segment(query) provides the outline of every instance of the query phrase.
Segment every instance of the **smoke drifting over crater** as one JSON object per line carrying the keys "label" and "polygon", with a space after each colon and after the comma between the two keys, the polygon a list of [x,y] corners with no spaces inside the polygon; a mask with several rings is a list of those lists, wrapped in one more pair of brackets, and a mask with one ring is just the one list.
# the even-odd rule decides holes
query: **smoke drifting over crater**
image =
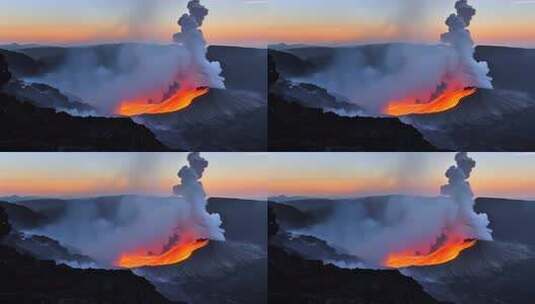
{"label": "smoke drifting over crater", "polygon": [[167,198],[156,198],[132,196],[123,196],[119,202],[100,202],[91,200],[67,201],[65,205],[65,210],[61,218],[36,231],[28,231],[32,234],[48,236],[59,241],[63,244],[95,259],[100,266],[107,267],[116,265],[118,260],[128,254],[138,256],[157,259],[159,255],[164,255],[175,247],[190,246],[201,240],[225,241],[224,231],[220,226],[222,222],[218,214],[209,214],[206,209],[206,195],[200,180],[204,170],[209,164],[197,153],[191,153],[188,157],[189,165],[182,168],[178,174],[182,183],[174,188],[175,196]]}
{"label": "smoke drifting over crater", "polygon": [[[387,46],[366,48],[352,48],[348,50],[338,50],[328,67],[314,75],[295,79],[298,81],[311,82],[343,96],[351,102],[363,107],[370,115],[386,114],[397,115],[399,107],[427,104],[432,104],[438,100],[442,104],[428,112],[448,110],[450,106],[455,106],[459,99],[468,93],[462,92],[467,88],[492,88],[491,78],[487,76],[489,69],[486,62],[477,62],[474,58],[474,42],[468,28],[476,12],[465,0],[459,0],[456,5],[457,13],[447,17],[448,32],[440,36],[442,45],[391,44]],[[420,10],[418,1],[410,1],[403,10],[412,10],[409,6],[413,5],[416,12]],[[392,105],[400,106],[395,110],[388,107]]]}
{"label": "smoke drifting over crater", "polygon": [[[440,188],[443,196],[434,198],[402,196],[393,196],[367,204],[352,200],[333,203],[333,212],[327,220],[305,229],[294,231],[294,233],[315,236],[326,241],[342,252],[355,256],[363,261],[362,267],[399,267],[445,263],[454,258],[463,250],[471,246],[474,240],[492,240],[491,230],[486,227],[489,223],[486,214],[477,214],[474,210],[475,203],[468,179],[476,163],[464,153],[458,153],[455,158],[457,164],[448,169],[446,175],[450,182]],[[399,262],[404,258],[410,262],[406,265]]]}
{"label": "smoke drifting over crater", "polygon": [[182,31],[173,36],[174,45],[152,45],[127,43],[123,44],[73,48],[66,50],[62,63],[53,70],[41,77],[26,79],[31,82],[42,82],[57,88],[66,93],[80,97],[85,102],[90,104],[106,115],[114,114],[122,102],[141,98],[155,102],[165,99],[166,92],[171,88],[178,89],[194,89],[198,87],[225,88],[224,78],[219,75],[222,71],[219,63],[210,61],[206,58],[207,44],[200,28],[209,10],[202,6],[198,0],[191,0],[188,4],[189,14],[185,14],[177,21]]}

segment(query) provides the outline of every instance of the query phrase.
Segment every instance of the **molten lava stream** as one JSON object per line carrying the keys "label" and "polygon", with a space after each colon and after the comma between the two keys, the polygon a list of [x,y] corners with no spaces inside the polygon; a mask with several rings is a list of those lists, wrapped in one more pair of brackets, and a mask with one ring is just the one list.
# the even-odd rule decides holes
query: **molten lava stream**
{"label": "molten lava stream", "polygon": [[439,96],[428,102],[424,103],[418,103],[415,99],[411,98],[390,102],[384,111],[387,114],[393,116],[402,116],[416,114],[427,114],[443,112],[456,107],[460,103],[463,98],[470,96],[476,93],[478,89],[472,88],[466,88],[464,89],[452,90],[444,92]]}
{"label": "molten lava stream", "polygon": [[135,252],[122,254],[116,262],[116,266],[127,268],[136,268],[150,266],[160,266],[176,264],[186,260],[197,250],[207,246],[209,242],[208,240],[199,240],[187,243],[179,243],[169,250],[159,255],[153,255],[146,253]]}
{"label": "molten lava stream", "polygon": [[394,253],[390,254],[386,259],[384,265],[393,268],[403,268],[417,266],[430,266],[444,264],[453,260],[459,256],[461,252],[475,245],[477,241],[473,240],[466,240],[458,239],[456,240],[447,242],[437,249],[427,254],[420,254],[410,250],[404,252]]}
{"label": "molten lava stream", "polygon": [[179,89],[174,95],[167,99],[166,99],[159,103],[151,103],[149,98],[140,98],[121,102],[117,112],[119,115],[128,116],[134,116],[146,114],[159,114],[175,112],[182,110],[190,106],[193,100],[208,93],[210,88],[204,87],[199,88],[191,89]]}

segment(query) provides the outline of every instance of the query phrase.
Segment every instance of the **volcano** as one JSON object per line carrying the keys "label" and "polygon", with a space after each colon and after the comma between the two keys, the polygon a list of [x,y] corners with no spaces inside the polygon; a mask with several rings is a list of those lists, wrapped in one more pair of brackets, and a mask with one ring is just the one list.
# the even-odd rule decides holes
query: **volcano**
{"label": "volcano", "polygon": [[[56,266],[64,272],[73,271],[90,277],[93,272],[108,273],[110,277],[117,277],[119,273],[130,280],[137,280],[143,282],[148,290],[168,302],[197,304],[208,303],[222,304],[231,303],[257,304],[266,302],[266,225],[250,225],[251,221],[265,224],[267,216],[264,202],[225,198],[210,198],[207,209],[211,212],[221,214],[226,237],[226,241],[209,241],[200,239],[191,243],[187,250],[181,243],[170,240],[123,253],[132,263],[128,265],[105,265],[88,256],[80,254],[80,250],[69,243],[44,236],[47,226],[55,225],[76,214],[83,215],[86,219],[78,219],[78,223],[96,222],[107,223],[119,230],[129,221],[135,220],[135,210],[140,204],[145,204],[147,209],[158,208],[171,202],[169,198],[153,197],[116,196],[79,199],[37,199],[27,198],[21,201],[9,203],[0,203],[0,208],[5,207],[13,227],[17,227],[3,244],[36,259],[53,259],[49,263],[66,264]],[[143,297],[134,287],[129,290],[132,298]],[[75,290],[83,290],[76,281],[71,284]],[[52,274],[46,279],[49,281],[60,277]],[[31,273],[31,267],[25,268],[23,273]],[[71,231],[77,231],[80,227],[70,226]],[[144,227],[149,229],[157,224],[153,223]],[[90,288],[106,284],[94,283]],[[62,289],[56,285],[56,290],[60,293]],[[93,270],[87,268],[97,268],[102,270]],[[186,254],[192,248],[191,255]],[[176,257],[186,258],[180,261]],[[125,217],[124,210],[129,210]]]}
{"label": "volcano", "polygon": [[[362,215],[361,221],[369,223],[368,227],[377,224],[386,228],[396,224],[396,217],[402,213],[392,212],[391,208],[403,199],[399,196],[378,196],[364,198],[346,199],[296,198],[277,203],[271,202],[270,207],[280,229],[276,236],[271,237],[271,245],[293,256],[293,260],[301,259],[298,265],[303,265],[307,262],[319,261],[317,265],[308,270],[324,267],[323,271],[307,277],[311,282],[325,280],[325,271],[341,270],[374,273],[386,268],[415,280],[434,298],[440,302],[465,304],[483,304],[496,302],[529,304],[535,295],[530,284],[535,277],[535,239],[531,231],[535,229],[532,219],[535,213],[535,202],[494,198],[476,198],[476,211],[488,214],[493,231],[494,241],[471,240],[463,237],[457,238],[458,243],[449,242],[458,247],[450,252],[445,238],[440,238],[430,245],[426,244],[409,251],[392,251],[389,258],[396,256],[398,264],[389,267],[379,260],[379,265],[368,265],[362,257],[356,256],[341,243],[345,236],[353,237],[363,234],[351,223],[338,223],[330,221],[338,214]],[[455,257],[447,262],[441,258],[430,263],[430,259],[448,251],[447,257]],[[419,198],[417,208],[421,210],[429,203],[428,198]],[[353,298],[368,295],[375,289],[371,288],[353,296]],[[289,276],[293,275],[290,271],[286,272],[281,268],[277,268],[279,275]],[[323,226],[337,232],[340,238],[336,239],[333,234],[324,229],[318,229]],[[341,279],[348,280],[346,276],[335,277],[331,273],[329,280]],[[368,239],[360,238],[360,245],[365,246]],[[328,293],[318,293],[316,297],[329,297]],[[291,288],[286,288],[287,295],[292,295]],[[288,282],[289,286],[301,287],[294,283]],[[376,296],[375,302],[379,302],[380,296]],[[381,284],[386,284],[387,279],[383,279]]]}

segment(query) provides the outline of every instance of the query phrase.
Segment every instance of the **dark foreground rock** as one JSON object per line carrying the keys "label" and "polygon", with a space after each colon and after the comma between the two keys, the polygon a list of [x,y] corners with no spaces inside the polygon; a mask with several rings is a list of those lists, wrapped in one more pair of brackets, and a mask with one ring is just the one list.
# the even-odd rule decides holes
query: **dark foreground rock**
{"label": "dark foreground rock", "polygon": [[[437,151],[435,147],[425,140],[421,133],[415,128],[402,122],[395,118],[343,117],[330,112],[326,112],[322,109],[303,106],[308,101],[291,102],[282,95],[289,92],[279,92],[276,83],[284,80],[277,70],[276,64],[272,56],[269,56],[268,65],[268,77],[270,85],[268,117],[268,151]],[[299,98],[317,98],[320,94],[322,99],[334,98],[328,95],[325,90],[308,86],[304,91],[308,94]],[[299,89],[288,86],[283,90],[295,90]]]}
{"label": "dark foreground rock", "polygon": [[82,303],[86,304],[101,303],[172,303],[158,293],[153,285],[144,279],[135,275],[129,271],[90,270],[74,269],[64,265],[57,265],[52,261],[41,261],[19,253],[13,249],[0,245],[0,283],[0,303]]}
{"label": "dark foreground rock", "polygon": [[382,271],[357,269],[351,270],[338,268],[332,265],[325,265],[320,261],[308,261],[296,256],[290,255],[278,247],[270,246],[269,251],[268,294],[269,304],[289,303],[302,304],[310,304],[333,303],[340,304],[351,303],[398,304],[440,303],[424,292],[422,287],[413,279],[405,277],[397,271],[380,270]]}
{"label": "dark foreground rock", "polygon": [[146,280],[135,275],[131,271],[121,270],[74,269],[64,265],[57,265],[54,261],[39,260],[4,245],[5,238],[11,229],[7,214],[1,206],[0,209],[0,303],[9,304],[41,303],[45,304],[54,303],[89,304],[114,303],[175,303],[168,300],[157,292],[155,287]]}
{"label": "dark foreground rock", "polygon": [[113,118],[75,117],[65,113],[56,113],[54,109],[40,108],[26,102],[21,102],[9,95],[0,93],[0,144],[0,149],[4,151],[167,151],[166,147],[157,140],[150,130],[143,126],[135,123],[130,118]]}
{"label": "dark foreground rock", "polygon": [[270,94],[268,116],[269,126],[268,135],[269,151],[399,151],[436,151],[437,149],[428,142],[424,138],[416,129],[409,125],[403,124],[398,118],[384,118],[344,117],[331,113],[326,113],[320,109],[307,108],[295,103],[289,103],[275,95]]}
{"label": "dark foreground rock", "polygon": [[402,275],[398,270],[383,270],[343,269],[330,264],[326,265],[321,261],[305,259],[299,255],[277,245],[279,237],[285,234],[284,230],[279,226],[276,213],[272,204],[268,209],[269,242],[268,251],[268,304],[284,304],[288,303],[301,304],[416,304],[427,304],[440,303],[424,291],[422,287],[413,279]]}

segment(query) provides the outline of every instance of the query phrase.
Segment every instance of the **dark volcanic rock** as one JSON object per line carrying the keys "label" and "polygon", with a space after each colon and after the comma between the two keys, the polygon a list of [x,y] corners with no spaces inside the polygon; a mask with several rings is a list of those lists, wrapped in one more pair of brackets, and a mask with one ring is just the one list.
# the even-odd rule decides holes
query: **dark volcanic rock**
{"label": "dark volcanic rock", "polygon": [[384,270],[365,270],[357,269],[351,270],[338,268],[332,265],[325,265],[320,261],[308,261],[296,256],[289,255],[283,250],[277,247],[269,246],[268,283],[269,288],[268,302],[272,304],[285,303],[321,304],[334,303],[339,304],[350,303],[361,304],[359,303],[389,304],[404,303],[408,304],[429,303],[440,303],[424,292],[421,286],[413,279],[401,275],[398,271]]}
{"label": "dark volcanic rock", "polygon": [[[73,303],[77,304],[118,303],[172,303],[157,292],[154,286],[144,279],[135,275],[131,271],[113,270],[73,269],[65,265],[58,265],[52,261],[42,261],[18,252],[14,249],[0,244],[0,297],[0,303],[10,304],[29,303]],[[10,231],[9,220],[4,209],[0,206],[0,237]],[[37,237],[43,242],[54,242],[43,237]]]}
{"label": "dark volcanic rock", "polygon": [[268,123],[268,139],[270,151],[400,151],[436,151],[437,149],[427,142],[417,130],[409,125],[403,124],[398,118],[388,118],[342,117],[332,113],[327,113],[319,109],[306,108],[294,103],[289,103],[275,95],[270,95],[269,100]]}
{"label": "dark volcanic rock", "polygon": [[39,227],[47,222],[47,217],[32,210],[28,208],[23,206],[5,202],[0,201],[0,209],[4,209],[9,216],[11,224],[18,230],[27,229],[31,229]]}
{"label": "dark volcanic rock", "polygon": [[[279,229],[276,213],[272,204],[269,209],[269,222],[272,228],[269,235],[268,258],[268,303],[273,304],[294,303],[301,304],[346,304],[365,304],[370,303],[379,304],[386,303],[391,304],[404,303],[408,304],[429,303],[439,303],[424,291],[422,287],[413,279],[403,276],[400,272],[393,270],[371,270],[355,269],[351,270],[339,268],[333,265],[326,265],[321,261],[307,260],[295,253],[291,254],[286,249],[282,249],[279,245],[286,234]],[[329,247],[324,243],[320,243],[312,238],[308,238],[305,242],[312,243],[316,250],[321,247]]]}
{"label": "dark volcanic rock", "polygon": [[513,90],[522,92],[522,91],[530,93],[535,98],[535,82],[533,76],[533,71],[535,71],[535,49],[527,49],[506,47],[490,46],[478,46],[476,49],[476,57],[478,60],[487,61],[490,69],[490,75],[493,79],[493,84],[496,89]]}
{"label": "dark volcanic rock", "polygon": [[5,84],[11,79],[11,74],[8,69],[7,63],[6,63],[3,55],[1,53],[0,55],[0,89]]}
{"label": "dark volcanic rock", "polygon": [[225,235],[228,240],[255,244],[260,247],[265,249],[267,242],[267,205],[265,201],[261,201],[243,200],[231,198],[211,198],[208,200],[207,211],[211,213],[219,213],[222,219],[222,227],[225,231]]}
{"label": "dark volcanic rock", "polygon": [[[35,74],[39,72],[39,64],[31,58],[23,54],[15,52],[0,49],[0,57],[4,57],[5,61],[14,77],[19,77],[30,76]],[[0,66],[0,70],[2,69]]]}
{"label": "dark volcanic rock", "polygon": [[0,205],[0,240],[5,236],[9,234],[11,230],[11,226],[8,219],[8,216],[4,209]]}
{"label": "dark volcanic rock", "polygon": [[[273,151],[415,151],[436,151],[435,147],[428,143],[418,131],[410,125],[406,125],[396,118],[342,117],[336,114],[317,109],[306,107],[296,103],[290,102],[281,95],[270,90],[269,96],[268,123],[268,150]],[[271,56],[269,58],[270,89],[275,86],[277,80],[281,80]]]}
{"label": "dark volcanic rock", "polygon": [[220,62],[223,71],[222,75],[225,79],[225,84],[228,89],[239,90],[245,90],[255,92],[261,95],[265,98],[267,90],[267,71],[266,62],[267,50],[250,48],[222,46],[209,46],[207,56],[209,60]]}
{"label": "dark volcanic rock", "polygon": [[40,261],[28,256],[20,254],[13,249],[0,245],[0,283],[0,303],[78,303],[82,304],[113,303],[172,303],[156,292],[156,288],[143,278],[136,276],[129,271],[86,270],[70,268],[64,265],[58,265],[51,261]]}
{"label": "dark volcanic rock", "polygon": [[100,118],[90,117],[84,118],[71,116],[65,113],[56,113],[54,109],[38,108],[29,103],[19,101],[10,95],[0,94],[0,144],[0,149],[7,151],[167,151],[166,147],[156,140],[153,134],[145,127],[134,123],[130,118]]}
{"label": "dark volcanic rock", "polygon": [[59,90],[46,84],[34,83],[26,83],[22,81],[16,80],[8,83],[4,88],[5,93],[13,96],[18,100],[29,102],[38,107],[45,108],[52,108],[58,111],[65,111],[69,113],[73,112],[77,116],[81,114],[85,116],[96,113],[96,109],[91,106],[82,102],[68,97]]}
{"label": "dark volcanic rock", "polygon": [[136,117],[136,121],[148,127],[157,137],[163,143],[174,150],[191,151],[215,151],[219,152],[230,151],[266,151],[267,131],[267,108],[265,98],[254,92],[216,89],[211,89],[207,94],[199,97],[188,107],[177,112],[154,115],[144,115]]}

